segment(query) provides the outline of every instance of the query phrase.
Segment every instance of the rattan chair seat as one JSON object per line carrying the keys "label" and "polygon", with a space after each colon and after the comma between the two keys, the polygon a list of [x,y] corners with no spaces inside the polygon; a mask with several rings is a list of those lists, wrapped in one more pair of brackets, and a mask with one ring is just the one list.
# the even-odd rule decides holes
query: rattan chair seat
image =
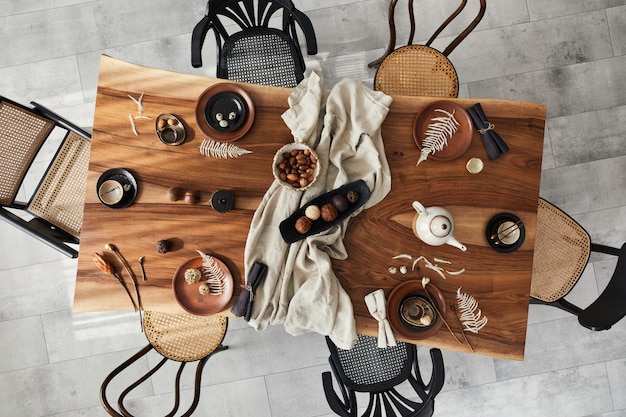
{"label": "rattan chair seat", "polygon": [[41,184],[30,203],[28,209],[32,213],[69,233],[79,239],[82,226],[83,211],[89,161],[91,142],[71,131],[58,152],[53,164],[49,168]]}
{"label": "rattan chair seat", "polygon": [[38,151],[54,127],[54,122],[32,113],[8,102],[0,102],[0,154],[2,158],[2,164],[0,164],[0,204],[9,205],[14,201],[23,179]]}
{"label": "rattan chair seat", "polygon": [[396,50],[387,56],[380,65],[375,76],[374,89],[390,95],[407,95],[441,97],[457,97],[459,90],[459,81],[455,68],[445,55],[435,49],[424,45],[407,45]]}
{"label": "rattan chair seat", "polygon": [[576,283],[582,274],[589,259],[591,248],[591,242],[588,233],[577,223],[561,210],[541,198],[538,206],[535,244],[530,296],[546,302],[553,302],[565,296]]}
{"label": "rattan chair seat", "polygon": [[144,317],[144,325],[146,337],[150,343],[160,354],[169,359],[180,362],[190,362],[202,359],[214,351],[221,345],[227,330],[228,318],[219,315],[203,316],[188,314],[169,314],[152,311],[146,311]]}
{"label": "rattan chair seat", "polygon": [[304,77],[304,70],[297,59],[298,53],[293,43],[287,34],[279,30],[271,28],[252,28],[234,35],[225,42],[223,49],[223,55],[224,59],[221,64],[225,78],[236,81],[282,87],[295,87]]}

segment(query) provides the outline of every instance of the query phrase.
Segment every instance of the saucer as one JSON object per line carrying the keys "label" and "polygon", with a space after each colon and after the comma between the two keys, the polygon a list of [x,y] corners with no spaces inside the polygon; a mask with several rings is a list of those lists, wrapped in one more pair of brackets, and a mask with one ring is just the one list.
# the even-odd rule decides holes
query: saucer
{"label": "saucer", "polygon": [[[488,244],[494,249],[500,252],[509,253],[514,251],[521,247],[525,238],[525,228],[523,224],[518,227],[514,226],[521,219],[514,214],[505,212],[495,215],[489,222],[485,231]],[[492,239],[493,234],[497,237]]]}
{"label": "saucer", "polygon": [[133,175],[128,170],[121,168],[114,168],[106,171],[98,179],[96,187],[96,192],[101,203],[108,207],[116,209],[129,206],[134,200],[137,194],[137,183]]}

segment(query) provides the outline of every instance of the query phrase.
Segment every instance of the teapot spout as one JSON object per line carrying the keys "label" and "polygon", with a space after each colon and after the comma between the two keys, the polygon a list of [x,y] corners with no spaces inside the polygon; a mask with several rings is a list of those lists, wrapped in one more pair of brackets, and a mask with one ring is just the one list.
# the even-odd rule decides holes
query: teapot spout
{"label": "teapot spout", "polygon": [[456,239],[452,237],[448,239],[446,243],[455,247],[463,251],[465,251],[467,250],[466,246],[456,240]]}

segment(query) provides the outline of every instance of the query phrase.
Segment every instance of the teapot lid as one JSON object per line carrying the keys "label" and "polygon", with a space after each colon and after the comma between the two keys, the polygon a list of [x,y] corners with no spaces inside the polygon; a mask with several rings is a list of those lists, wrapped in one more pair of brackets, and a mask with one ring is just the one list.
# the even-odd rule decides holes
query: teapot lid
{"label": "teapot lid", "polygon": [[437,237],[441,238],[445,237],[449,235],[452,229],[450,220],[447,217],[440,215],[434,217],[431,221],[430,226],[430,230],[433,235]]}

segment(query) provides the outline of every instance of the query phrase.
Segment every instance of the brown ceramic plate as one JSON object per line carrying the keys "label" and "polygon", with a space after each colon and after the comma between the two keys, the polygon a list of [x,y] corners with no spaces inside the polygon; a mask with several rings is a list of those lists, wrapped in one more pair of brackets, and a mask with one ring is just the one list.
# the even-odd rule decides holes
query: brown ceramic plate
{"label": "brown ceramic plate", "polygon": [[[247,92],[237,84],[231,83],[217,83],[207,88],[199,97],[196,104],[195,113],[195,117],[197,125],[204,135],[211,139],[224,142],[231,142],[239,139],[248,132],[253,123],[255,115],[255,109],[251,98]],[[228,126],[221,128],[216,118],[217,113],[221,113],[224,118],[228,121],[228,114],[232,112],[236,114],[236,118],[229,122]]]}
{"label": "brown ceramic plate", "polygon": [[234,287],[232,275],[230,271],[224,263],[215,257],[216,262],[224,272],[226,276],[226,287],[222,295],[213,295],[209,294],[205,295],[200,294],[199,287],[205,280],[192,284],[188,284],[184,278],[185,271],[190,268],[201,268],[204,260],[198,256],[187,261],[178,267],[174,275],[173,282],[173,290],[175,298],[181,307],[186,311],[192,314],[201,315],[211,315],[222,311],[228,304],[232,298]]}
{"label": "brown ceramic plate", "polygon": [[458,130],[448,139],[447,146],[433,154],[428,155],[428,159],[439,161],[445,161],[452,160],[460,156],[468,149],[471,144],[473,133],[473,127],[471,119],[468,112],[463,107],[452,101],[437,101],[429,105],[420,112],[414,120],[413,131],[414,140],[421,151],[422,147],[422,141],[425,139],[429,124],[433,123],[432,119],[438,117],[447,117],[445,113],[437,112],[438,109],[444,110],[450,113],[454,113],[455,120],[459,123]]}
{"label": "brown ceramic plate", "polygon": [[[420,330],[413,326],[409,327],[403,323],[400,317],[400,308],[403,301],[410,295],[417,292],[423,292],[421,280],[409,280],[395,287],[390,294],[387,300],[387,312],[388,320],[393,330],[401,336],[407,339],[419,340],[428,338],[434,334],[439,330],[443,323],[440,317],[437,317],[433,324]],[[436,303],[441,314],[445,316],[447,309],[445,299],[442,292],[432,284],[428,284],[429,293]]]}

